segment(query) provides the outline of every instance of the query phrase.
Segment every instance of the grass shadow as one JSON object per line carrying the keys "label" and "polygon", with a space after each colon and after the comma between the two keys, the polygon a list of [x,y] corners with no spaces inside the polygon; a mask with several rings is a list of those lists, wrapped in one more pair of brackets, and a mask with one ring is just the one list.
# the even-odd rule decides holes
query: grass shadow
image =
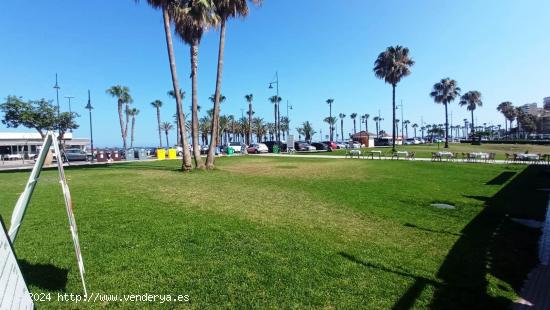
{"label": "grass shadow", "polygon": [[60,268],[50,264],[32,264],[25,260],[19,260],[18,262],[22,273],[26,281],[27,285],[32,285],[48,291],[65,291],[67,283],[68,269]]}
{"label": "grass shadow", "polygon": [[414,224],[409,223],[405,223],[404,226],[432,233],[443,234],[445,234],[457,236],[461,236],[461,234],[459,234],[447,231],[439,230],[435,230],[423,227],[418,226]]}

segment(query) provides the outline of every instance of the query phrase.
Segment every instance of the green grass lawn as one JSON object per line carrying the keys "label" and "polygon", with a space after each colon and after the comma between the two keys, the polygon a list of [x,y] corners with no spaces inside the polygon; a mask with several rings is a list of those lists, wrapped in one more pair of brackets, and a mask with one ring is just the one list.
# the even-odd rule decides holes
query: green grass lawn
{"label": "green grass lawn", "polygon": [[[140,303],[104,303],[74,304],[54,301],[37,303],[40,309],[134,308],[197,308],[278,308],[401,309],[430,307],[435,309],[506,308],[515,298],[527,273],[536,263],[536,245],[539,232],[513,223],[512,217],[543,219],[548,194],[535,189],[550,185],[546,168],[517,165],[487,165],[394,161],[338,161],[330,159],[235,157],[219,159],[217,171],[185,174],[176,171],[179,161],[169,161],[66,169],[72,194],[90,292],[112,294],[188,294],[191,302],[170,304]],[[42,175],[15,244],[15,248],[31,292],[78,293],[82,291],[56,171],[46,171]],[[0,173],[0,214],[7,223],[29,173]],[[457,209],[435,209],[429,205],[435,202],[453,203]]]}
{"label": "green grass lawn", "polygon": [[[505,153],[524,153],[526,152],[538,154],[550,154],[550,145],[532,145],[510,144],[483,144],[478,146],[464,143],[450,143],[448,149],[444,149],[444,142],[439,145],[435,144],[411,145],[396,146],[397,150],[412,151],[416,152],[416,157],[423,158],[430,158],[432,152],[443,151],[447,151],[460,153],[475,152],[493,152],[497,154],[496,159],[505,160]],[[312,154],[337,155],[344,156],[347,150],[336,150],[332,152],[299,152],[295,154]],[[374,148],[367,148],[363,150],[380,150],[387,154],[387,156],[391,156],[391,147],[378,147]]]}

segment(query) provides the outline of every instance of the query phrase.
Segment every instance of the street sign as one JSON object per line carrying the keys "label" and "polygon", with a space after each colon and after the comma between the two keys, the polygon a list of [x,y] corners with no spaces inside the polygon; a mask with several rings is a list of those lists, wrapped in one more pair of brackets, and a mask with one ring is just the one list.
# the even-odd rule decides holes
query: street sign
{"label": "street sign", "polygon": [[2,227],[0,230],[0,309],[34,309],[34,305],[23,277],[18,264],[10,240],[0,217],[0,224]]}

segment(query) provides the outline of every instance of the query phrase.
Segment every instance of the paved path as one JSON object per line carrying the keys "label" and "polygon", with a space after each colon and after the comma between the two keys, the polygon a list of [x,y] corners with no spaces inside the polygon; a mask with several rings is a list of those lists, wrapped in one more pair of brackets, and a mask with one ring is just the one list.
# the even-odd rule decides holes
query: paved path
{"label": "paved path", "polygon": [[[285,154],[280,154],[266,153],[264,154],[250,154],[251,156],[272,157],[277,157],[308,158],[315,158],[338,159],[345,159],[352,160],[348,157],[337,155],[330,155],[308,154],[293,155]],[[486,162],[483,160],[478,160],[474,163],[502,164],[509,164],[503,160],[497,160],[490,162]],[[366,156],[358,159],[364,160],[375,160],[373,161],[382,160],[393,160],[388,157],[383,157],[379,160],[376,156],[372,159]],[[400,161],[432,161],[431,158],[416,158],[412,160],[401,158]],[[462,159],[458,159],[450,162],[459,163],[472,163],[474,162],[469,162],[461,160]],[[448,162],[444,158],[441,162]],[[358,158],[354,157],[353,160],[357,160]]]}

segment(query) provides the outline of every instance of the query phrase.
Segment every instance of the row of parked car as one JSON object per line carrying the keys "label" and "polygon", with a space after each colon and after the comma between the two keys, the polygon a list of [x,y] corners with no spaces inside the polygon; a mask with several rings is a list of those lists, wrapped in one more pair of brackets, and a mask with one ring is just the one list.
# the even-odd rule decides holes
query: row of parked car
{"label": "row of parked car", "polygon": [[[253,143],[248,146],[240,142],[232,142],[220,147],[225,153],[228,147],[231,147],[235,153],[244,153],[245,148],[247,153],[254,154],[277,152],[277,148],[279,152],[288,152],[288,146],[286,142],[282,141],[266,141],[261,143]],[[342,142],[326,141],[318,142],[296,141],[294,144],[294,150],[299,152],[316,151],[327,151],[329,152],[338,149],[360,148],[361,144],[358,142]]]}

